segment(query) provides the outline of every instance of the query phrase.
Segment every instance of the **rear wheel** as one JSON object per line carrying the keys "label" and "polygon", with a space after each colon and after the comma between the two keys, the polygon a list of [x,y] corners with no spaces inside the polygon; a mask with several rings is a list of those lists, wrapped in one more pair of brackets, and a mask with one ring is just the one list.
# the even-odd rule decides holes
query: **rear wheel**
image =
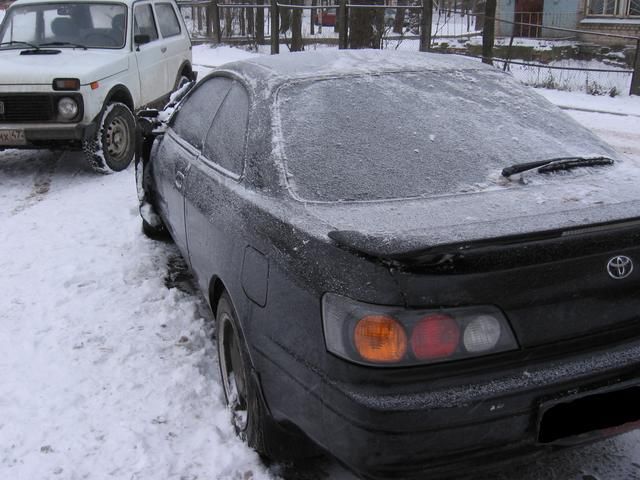
{"label": "rear wheel", "polygon": [[216,334],[220,372],[226,401],[232,415],[232,423],[237,435],[261,455],[273,460],[292,460],[317,454],[316,448],[304,437],[281,426],[275,422],[268,411],[261,393],[258,377],[252,366],[243,337],[238,328],[238,320],[226,291],[219,300],[216,316]]}
{"label": "rear wheel", "polygon": [[88,162],[94,170],[100,173],[110,173],[125,170],[133,159],[135,150],[135,118],[129,108],[121,103],[115,102],[109,104],[103,113],[100,127],[94,140],[85,142],[84,147]]}

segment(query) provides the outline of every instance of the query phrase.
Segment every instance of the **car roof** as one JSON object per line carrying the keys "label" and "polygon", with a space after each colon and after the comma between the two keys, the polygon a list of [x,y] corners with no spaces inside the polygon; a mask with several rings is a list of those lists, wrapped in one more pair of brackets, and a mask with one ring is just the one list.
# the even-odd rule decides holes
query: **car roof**
{"label": "car roof", "polygon": [[399,72],[468,70],[495,69],[485,65],[476,60],[460,56],[418,52],[403,52],[383,50],[327,50],[321,51],[267,56],[261,56],[223,65],[220,69],[232,72],[247,79],[251,83],[262,80],[273,85],[299,79]]}

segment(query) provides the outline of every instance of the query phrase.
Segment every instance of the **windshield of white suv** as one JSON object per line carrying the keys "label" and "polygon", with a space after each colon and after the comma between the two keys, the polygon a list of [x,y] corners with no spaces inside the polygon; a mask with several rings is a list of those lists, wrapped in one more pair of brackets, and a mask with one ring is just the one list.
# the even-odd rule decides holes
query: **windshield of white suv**
{"label": "windshield of white suv", "polygon": [[59,48],[101,48],[118,49],[124,47],[126,39],[127,11],[125,5],[90,3],[47,3],[32,5],[16,6],[8,11],[0,31],[0,49],[30,48],[33,46]]}

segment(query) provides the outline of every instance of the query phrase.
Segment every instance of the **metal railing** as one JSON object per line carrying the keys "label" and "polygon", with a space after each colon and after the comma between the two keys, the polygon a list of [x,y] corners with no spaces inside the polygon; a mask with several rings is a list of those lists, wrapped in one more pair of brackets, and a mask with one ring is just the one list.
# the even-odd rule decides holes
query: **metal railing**
{"label": "metal railing", "polygon": [[[355,4],[340,0],[338,4],[300,5],[271,0],[267,5],[255,0],[251,3],[219,3],[220,0],[178,2],[181,10],[191,28],[195,40],[205,40],[215,43],[226,42],[235,43],[269,44],[271,53],[276,54],[280,52],[280,45],[294,39],[286,36],[287,28],[281,28],[281,14],[296,11],[308,12],[309,29],[298,33],[298,42],[333,43],[342,49],[349,48],[349,16],[361,9],[397,12],[401,9],[411,17],[412,24],[396,38],[416,40],[419,51],[431,50],[435,38],[441,41],[440,50],[445,51],[443,39],[463,37],[469,39],[473,36],[483,35],[483,60],[487,63],[499,62],[506,71],[512,65],[520,65],[546,72],[557,70],[584,72],[587,85],[594,76],[607,74],[631,76],[629,92],[640,96],[640,37],[556,26],[553,17],[529,13],[516,14],[513,20],[506,19],[467,10],[433,8],[433,0],[425,0],[418,5],[405,5]],[[544,32],[549,32],[555,37],[582,39],[593,37],[607,38],[636,45],[632,70],[561,66],[550,65],[534,61],[524,62],[513,59],[514,39],[520,37],[538,37]],[[493,45],[496,37],[486,25],[498,25],[498,31],[509,31],[509,44],[503,56],[493,56]],[[335,10],[335,26],[327,32],[322,32],[322,21],[317,26],[320,36],[315,34],[314,24],[318,22],[318,15]],[[393,38],[387,30],[385,38]],[[566,20],[556,20],[561,24],[565,24]]]}
{"label": "metal railing", "polygon": [[[267,4],[256,2],[252,4],[236,3],[224,3],[220,0],[215,1],[185,0],[178,3],[188,25],[192,36],[197,41],[223,41],[233,43],[249,43],[262,44],[271,42],[270,34],[274,8],[272,0]],[[280,1],[275,3],[278,11],[302,10],[305,14],[303,19],[302,32],[305,43],[316,43],[339,44],[340,30],[340,3],[330,4],[319,1],[318,5],[294,5]],[[422,13],[425,7],[422,3],[415,5],[357,4],[345,3],[345,15],[348,19],[348,12],[360,9],[384,10],[384,31],[381,36],[385,40],[403,40],[420,39]],[[431,38],[453,39],[458,38],[467,38],[480,35],[481,31],[474,16],[470,15],[471,10],[437,7],[432,10]],[[253,17],[253,29],[243,27],[241,19],[243,15],[248,18]],[[215,32],[216,26],[212,4],[218,12],[218,25],[219,33]],[[286,41],[286,31],[280,30],[282,25],[278,24],[279,35]],[[262,21],[264,36],[257,31]],[[262,19],[257,18],[262,11]],[[323,19],[328,16],[329,22]],[[395,21],[400,16],[400,22]]]}

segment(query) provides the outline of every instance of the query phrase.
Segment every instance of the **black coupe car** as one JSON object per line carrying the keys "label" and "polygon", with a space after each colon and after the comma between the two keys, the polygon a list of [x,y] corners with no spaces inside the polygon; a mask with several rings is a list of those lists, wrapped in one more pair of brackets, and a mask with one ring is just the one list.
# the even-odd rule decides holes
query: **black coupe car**
{"label": "black coupe car", "polygon": [[189,264],[216,317],[216,333],[222,381],[237,432],[261,453],[274,458],[311,454],[316,445],[367,478],[406,478],[427,470],[432,475],[451,475],[613,435],[637,427],[640,416],[640,271],[633,266],[640,261],[640,170],[536,93],[501,72],[470,59],[432,54],[366,51],[330,52],[256,58],[223,66],[206,77],[171,108],[154,119],[151,111],[140,118],[139,177],[144,232],[153,237],[168,231]]}

